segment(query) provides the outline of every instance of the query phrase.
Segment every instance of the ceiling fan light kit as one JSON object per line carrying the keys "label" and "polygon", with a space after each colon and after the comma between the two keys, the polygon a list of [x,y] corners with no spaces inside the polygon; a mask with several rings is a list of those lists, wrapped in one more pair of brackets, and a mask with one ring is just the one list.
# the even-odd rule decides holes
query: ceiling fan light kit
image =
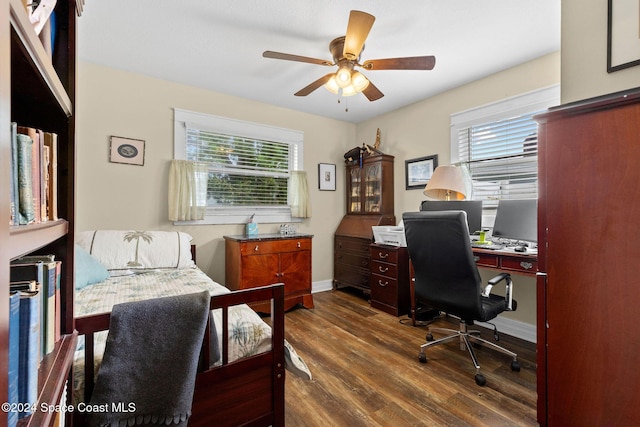
{"label": "ceiling fan light kit", "polygon": [[327,74],[295,93],[296,96],[306,96],[323,85],[328,91],[341,96],[352,96],[358,93],[363,93],[371,102],[379,99],[385,95],[367,78],[353,67],[358,67],[368,70],[432,70],[435,65],[435,57],[429,56],[369,60],[360,65],[359,61],[364,47],[365,41],[375,21],[375,17],[363,11],[351,10],[346,35],[333,39],[329,46],[334,62],[302,56],[270,51],[263,52],[263,57],[309,63],[326,66],[338,66],[337,72]]}

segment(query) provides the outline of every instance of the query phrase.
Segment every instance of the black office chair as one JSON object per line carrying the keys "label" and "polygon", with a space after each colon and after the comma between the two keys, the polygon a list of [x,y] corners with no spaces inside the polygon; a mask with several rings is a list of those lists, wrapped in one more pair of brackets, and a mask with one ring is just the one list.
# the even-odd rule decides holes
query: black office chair
{"label": "black office chair", "polygon": [[[512,282],[509,274],[503,272],[490,280],[484,290],[471,247],[465,211],[405,212],[403,216],[408,252],[414,269],[414,287],[415,297],[441,312],[460,318],[460,330],[437,328],[430,328],[427,335],[427,342],[421,346],[419,356],[420,362],[427,363],[425,348],[459,338],[462,351],[466,345],[476,369],[475,382],[481,386],[486,385],[486,379],[480,372],[480,367],[471,343],[489,347],[512,357],[511,367],[512,371],[520,371],[517,354],[479,337],[479,331],[470,331],[466,328],[475,321],[488,322],[504,311],[515,310],[517,303],[512,298]],[[505,298],[490,293],[492,287],[502,281],[506,284]],[[431,331],[436,331],[451,334],[434,341]]]}

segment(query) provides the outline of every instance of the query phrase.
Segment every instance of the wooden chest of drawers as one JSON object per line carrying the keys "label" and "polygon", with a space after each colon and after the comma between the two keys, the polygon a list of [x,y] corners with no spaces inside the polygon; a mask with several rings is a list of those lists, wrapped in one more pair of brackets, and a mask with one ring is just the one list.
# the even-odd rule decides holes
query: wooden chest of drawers
{"label": "wooden chest of drawers", "polygon": [[[225,242],[225,276],[226,286],[232,290],[252,288],[277,283],[285,283],[285,311],[298,304],[302,304],[305,308],[313,308],[313,301],[311,293],[312,275],[311,262],[312,236],[303,234],[290,235],[270,234],[265,234],[252,237],[244,236],[224,236]],[[262,312],[270,312],[269,307],[265,304],[251,305],[254,310]]]}
{"label": "wooden chest of drawers", "polygon": [[409,314],[410,310],[409,260],[407,248],[376,244],[370,244],[370,270],[369,283],[371,291],[371,306],[397,316]]}
{"label": "wooden chest of drawers", "polygon": [[357,288],[365,291],[369,291],[369,259],[370,255],[369,248],[372,239],[367,238],[340,236],[335,236],[334,257],[334,285],[336,289],[341,287],[348,286]]}

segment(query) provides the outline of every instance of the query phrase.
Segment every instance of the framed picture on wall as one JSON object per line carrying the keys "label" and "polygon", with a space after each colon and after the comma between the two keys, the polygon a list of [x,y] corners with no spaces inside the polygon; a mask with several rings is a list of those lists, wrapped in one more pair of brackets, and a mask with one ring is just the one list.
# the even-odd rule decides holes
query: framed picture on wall
{"label": "framed picture on wall", "polygon": [[634,66],[640,65],[640,1],[636,0],[608,0],[607,66],[607,72],[613,72]]}
{"label": "framed picture on wall", "polygon": [[405,172],[406,188],[407,190],[424,188],[431,177],[435,169],[438,165],[438,155],[433,155],[407,160],[405,160]]}
{"label": "framed picture on wall", "polygon": [[336,165],[332,164],[320,163],[318,166],[318,177],[319,189],[322,191],[336,191]]}
{"label": "framed picture on wall", "polygon": [[110,154],[109,161],[115,163],[119,163],[144,166],[145,144],[144,140],[133,139],[114,136],[111,136],[110,141],[110,148],[109,150]]}

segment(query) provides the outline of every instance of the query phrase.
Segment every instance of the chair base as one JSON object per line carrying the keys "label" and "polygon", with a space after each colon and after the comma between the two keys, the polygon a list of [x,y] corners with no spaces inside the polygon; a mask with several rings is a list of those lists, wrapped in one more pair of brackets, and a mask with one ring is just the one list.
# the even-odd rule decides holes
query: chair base
{"label": "chair base", "polygon": [[[486,384],[486,380],[480,372],[480,366],[474,350],[471,344],[473,343],[491,348],[500,352],[513,358],[511,365],[512,371],[520,371],[520,366],[517,360],[517,354],[480,337],[480,331],[476,330],[468,330],[467,324],[463,321],[460,321],[460,328],[458,331],[446,328],[429,328],[427,336],[427,342],[421,345],[419,356],[419,361],[425,364],[427,360],[425,352],[426,348],[457,339],[459,340],[461,350],[467,349],[470,355],[476,370],[475,380],[478,385],[482,386]],[[448,335],[440,339],[434,340],[431,331],[443,333]]]}

